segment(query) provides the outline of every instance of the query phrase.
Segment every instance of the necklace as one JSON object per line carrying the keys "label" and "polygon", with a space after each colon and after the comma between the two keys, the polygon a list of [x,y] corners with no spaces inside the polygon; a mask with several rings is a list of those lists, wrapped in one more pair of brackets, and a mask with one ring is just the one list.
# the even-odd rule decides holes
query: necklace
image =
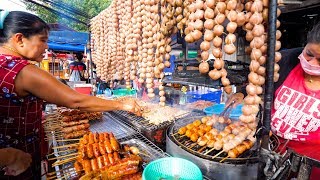
{"label": "necklace", "polygon": [[6,49],[18,54],[19,56],[20,54],[16,49],[9,46],[3,45],[2,48]]}
{"label": "necklace", "polygon": [[309,74],[308,76],[308,82],[313,83],[313,80],[311,76]]}

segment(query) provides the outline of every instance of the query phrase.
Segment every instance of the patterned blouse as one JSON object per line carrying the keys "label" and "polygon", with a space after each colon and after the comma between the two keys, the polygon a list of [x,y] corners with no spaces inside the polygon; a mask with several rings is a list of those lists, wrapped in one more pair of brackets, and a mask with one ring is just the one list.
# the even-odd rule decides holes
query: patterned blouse
{"label": "patterned blouse", "polygon": [[[33,158],[33,164],[28,170],[17,177],[13,179],[34,179],[40,165],[40,133],[43,101],[34,96],[30,95],[23,97],[18,96],[15,91],[14,81],[17,74],[27,65],[29,65],[28,61],[11,55],[0,55],[0,148],[9,147],[17,148],[31,154]],[[2,172],[0,175],[0,180],[7,176],[1,176]]]}

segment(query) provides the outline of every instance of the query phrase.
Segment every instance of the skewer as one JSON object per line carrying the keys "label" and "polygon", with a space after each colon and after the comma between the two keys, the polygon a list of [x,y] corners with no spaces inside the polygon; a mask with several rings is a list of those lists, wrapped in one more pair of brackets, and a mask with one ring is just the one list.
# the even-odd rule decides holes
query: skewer
{"label": "skewer", "polygon": [[[66,149],[68,150],[59,151],[56,153],[68,152],[69,151],[73,151],[77,149]],[[55,153],[55,152],[48,154],[46,155],[49,156],[56,154]]]}
{"label": "skewer", "polygon": [[63,158],[67,157],[74,156],[78,155],[78,153],[73,153],[72,154],[62,155],[64,156],[59,156],[52,158],[47,159],[49,160],[54,160]]}
{"label": "skewer", "polygon": [[58,172],[60,172],[65,170],[70,169],[70,167],[66,167],[66,168],[59,169],[59,170],[48,173],[45,175],[50,176],[54,175]]}
{"label": "skewer", "polygon": [[214,148],[211,149],[205,153],[203,154],[206,155],[213,151],[214,150],[216,149]]}
{"label": "skewer", "polygon": [[[51,130],[48,129],[43,132],[47,133],[52,133],[50,132],[58,133],[62,132],[61,129],[57,128],[55,129],[49,129]],[[59,129],[59,130],[58,131],[58,129]]]}
{"label": "skewer", "polygon": [[75,144],[70,144],[61,146],[51,147],[54,149],[59,149],[69,147],[74,147],[79,145],[79,143],[73,143]]}
{"label": "skewer", "polygon": [[205,149],[208,147],[206,145],[202,147],[197,151],[200,153]]}
{"label": "skewer", "polygon": [[180,133],[177,132],[173,134],[170,135],[173,136],[174,136]]}
{"label": "skewer", "polygon": [[137,154],[140,154],[150,158],[150,155],[149,155],[145,153],[140,152]]}
{"label": "skewer", "polygon": [[197,145],[197,143],[193,143],[189,148],[191,149]]}
{"label": "skewer", "polygon": [[58,166],[64,164],[69,163],[67,162],[71,162],[77,159],[77,157],[73,157],[68,159],[63,160],[59,160],[52,164],[52,167]]}
{"label": "skewer", "polygon": [[214,159],[224,152],[225,151],[220,151],[219,153],[212,157],[212,159]]}
{"label": "skewer", "polygon": [[58,142],[62,142],[75,141],[79,141],[81,139],[61,139],[59,140],[55,140]]}
{"label": "skewer", "polygon": [[230,157],[228,156],[224,158],[220,161],[219,162],[221,163],[228,158]]}

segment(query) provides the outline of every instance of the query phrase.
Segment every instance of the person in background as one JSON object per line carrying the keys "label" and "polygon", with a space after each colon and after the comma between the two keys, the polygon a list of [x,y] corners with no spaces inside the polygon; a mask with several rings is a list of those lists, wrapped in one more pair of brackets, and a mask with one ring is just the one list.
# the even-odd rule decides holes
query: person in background
{"label": "person in background", "polygon": [[77,53],[75,56],[76,58],[74,62],[70,63],[69,67],[70,69],[70,74],[69,81],[83,81],[85,80],[84,75],[84,73],[86,69],[86,65],[82,62],[83,58],[83,57],[82,53]]}
{"label": "person in background", "polygon": [[[6,11],[0,11],[0,97],[0,149],[9,147],[18,149],[31,155],[32,159],[32,164],[27,170],[18,176],[12,177],[6,175],[0,169],[0,179],[40,179],[41,143],[40,137],[43,101],[61,106],[84,111],[95,112],[122,110],[130,112],[140,116],[142,110],[138,104],[133,100],[129,100],[125,102],[106,100],[91,96],[80,94],[56,79],[54,76],[32,64],[28,61],[41,62],[45,51],[48,47],[49,26],[41,19],[35,15],[26,12],[14,11],[10,12]],[[1,156],[5,155],[2,149],[0,152]],[[4,164],[10,169],[10,164]]]}
{"label": "person in background", "polygon": [[[273,133],[278,136],[281,143],[277,151],[282,154],[288,147],[296,153],[320,161],[320,78],[320,23],[319,21],[307,35],[307,45],[303,48],[297,48],[281,51],[282,58],[279,62],[280,69],[279,73],[280,75],[279,79],[274,85],[274,100],[272,112],[271,127]],[[320,173],[320,169],[315,167],[314,167],[311,174],[310,179],[319,179]],[[232,98],[236,97],[234,94]]]}

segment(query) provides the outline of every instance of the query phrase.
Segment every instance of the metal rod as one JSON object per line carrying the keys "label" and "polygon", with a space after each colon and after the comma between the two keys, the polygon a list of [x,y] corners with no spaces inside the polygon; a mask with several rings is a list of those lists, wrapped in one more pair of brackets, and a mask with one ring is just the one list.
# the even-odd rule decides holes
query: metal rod
{"label": "metal rod", "polygon": [[[268,21],[268,33],[267,52],[266,75],[266,80],[264,100],[263,124],[262,135],[262,139],[261,148],[268,150],[269,137],[269,133],[271,128],[270,124],[271,122],[271,111],[273,104],[274,82],[274,75],[275,53],[276,33],[277,27],[276,29],[277,13],[277,0],[269,0]],[[263,174],[263,170],[265,162],[262,154],[260,149],[260,159],[263,158],[260,162],[258,170],[259,170],[259,174],[258,177],[264,179],[266,178]]]}
{"label": "metal rod", "polygon": [[96,85],[94,84],[93,83],[93,67],[92,56],[91,41],[92,38],[91,37],[92,34],[90,29],[90,25],[88,25],[89,34],[89,38],[88,43],[89,44],[87,48],[87,51],[89,51],[89,55],[90,69],[91,71],[90,76],[91,76],[90,78],[90,82],[92,85]]}
{"label": "metal rod", "polygon": [[266,77],[266,82],[264,100],[264,109],[263,124],[264,128],[262,132],[263,133],[262,144],[262,148],[268,149],[269,136],[271,119],[271,111],[273,103],[274,83],[274,75],[275,53],[276,33],[277,27],[276,29],[277,13],[277,1],[275,0],[270,0],[269,3],[269,11],[268,18],[269,16],[268,22],[269,26],[268,27],[268,46],[267,53],[266,72],[267,76]]}

